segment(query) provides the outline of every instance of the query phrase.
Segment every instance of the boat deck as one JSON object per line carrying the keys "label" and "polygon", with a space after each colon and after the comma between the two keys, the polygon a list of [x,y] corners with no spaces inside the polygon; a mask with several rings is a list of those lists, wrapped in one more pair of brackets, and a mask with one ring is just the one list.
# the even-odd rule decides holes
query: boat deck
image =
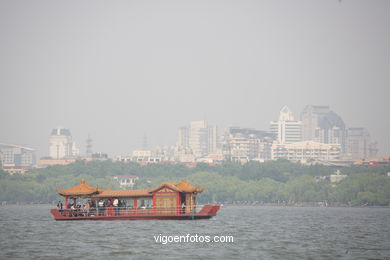
{"label": "boat deck", "polygon": [[125,208],[118,208],[111,207],[92,209],[88,211],[80,209],[70,210],[72,209],[66,210],[53,209],[49,212],[54,216],[55,220],[185,220],[204,219],[208,219],[216,215],[217,211],[220,209],[220,205],[204,205],[199,212],[196,210],[199,206],[191,212],[185,212],[185,209],[175,208],[139,208],[135,209]]}

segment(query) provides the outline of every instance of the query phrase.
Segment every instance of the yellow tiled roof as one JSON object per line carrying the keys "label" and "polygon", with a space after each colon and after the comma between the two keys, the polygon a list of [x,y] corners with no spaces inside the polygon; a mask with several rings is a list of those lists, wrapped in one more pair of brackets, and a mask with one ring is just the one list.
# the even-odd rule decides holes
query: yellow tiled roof
{"label": "yellow tiled roof", "polygon": [[199,188],[193,185],[185,180],[183,180],[178,184],[176,186],[177,188],[184,192],[191,192],[189,193],[196,192],[201,192],[205,189],[201,188]]}
{"label": "yellow tiled roof", "polygon": [[58,189],[57,190],[58,193],[63,196],[83,196],[92,195],[97,193],[102,190],[96,187],[92,187],[86,184],[84,179],[82,179],[80,185],[64,190]]}
{"label": "yellow tiled roof", "polygon": [[123,198],[128,197],[150,197],[155,192],[165,187],[178,192],[190,193],[201,192],[205,189],[199,188],[189,183],[185,180],[182,180],[178,185],[174,182],[164,182],[158,186],[154,188],[147,190],[121,190],[101,189],[97,187],[92,187],[86,184],[83,178],[80,185],[71,188],[66,190],[56,189],[59,195],[70,197],[72,196],[77,197],[86,197],[88,196],[96,198],[108,198],[119,197]]}
{"label": "yellow tiled roof", "polygon": [[92,197],[97,198],[112,198],[116,197],[120,198],[129,197],[150,197],[153,195],[146,190],[105,190],[100,193]]}

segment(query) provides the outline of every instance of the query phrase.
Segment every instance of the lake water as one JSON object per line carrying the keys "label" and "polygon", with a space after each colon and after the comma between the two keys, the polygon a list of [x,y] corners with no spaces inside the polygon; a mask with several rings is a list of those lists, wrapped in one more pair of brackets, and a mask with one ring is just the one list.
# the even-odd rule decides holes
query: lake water
{"label": "lake water", "polygon": [[[0,206],[0,259],[241,259],[390,259],[390,208],[323,208],[299,207],[224,206],[216,217],[209,220],[183,221],[77,221],[61,222],[54,221],[49,212],[50,206],[42,205],[39,206]],[[165,236],[170,235],[211,236],[233,236],[234,241],[230,243],[205,242],[201,243],[156,243],[154,236]]]}

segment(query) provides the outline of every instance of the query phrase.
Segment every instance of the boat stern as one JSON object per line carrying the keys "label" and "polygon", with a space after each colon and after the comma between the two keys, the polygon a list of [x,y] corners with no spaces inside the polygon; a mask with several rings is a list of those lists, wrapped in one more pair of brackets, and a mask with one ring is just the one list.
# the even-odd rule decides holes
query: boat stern
{"label": "boat stern", "polygon": [[215,216],[216,214],[219,210],[221,206],[222,205],[206,205],[199,211],[198,215],[204,215]]}

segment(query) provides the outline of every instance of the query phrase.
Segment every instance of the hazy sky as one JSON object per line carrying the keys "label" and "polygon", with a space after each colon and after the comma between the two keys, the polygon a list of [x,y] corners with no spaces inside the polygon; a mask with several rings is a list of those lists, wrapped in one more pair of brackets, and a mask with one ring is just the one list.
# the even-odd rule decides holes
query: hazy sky
{"label": "hazy sky", "polygon": [[158,145],[174,145],[178,127],[195,120],[206,119],[210,124],[218,126],[221,132],[230,125],[268,130],[270,121],[276,119],[283,105],[288,105],[296,118],[307,104],[328,105],[341,116],[349,127],[366,127],[379,144],[380,153],[390,153],[390,0],[331,0],[261,1],[255,0],[217,1],[213,0],[121,1],[40,1],[0,0],[0,142],[22,144],[35,148],[39,156],[48,155],[48,139],[52,128],[60,125],[70,129],[81,151],[85,153],[85,141],[89,132],[93,140],[93,150],[107,152],[111,156],[130,153],[134,149],[142,148],[144,133],[150,149]]}

